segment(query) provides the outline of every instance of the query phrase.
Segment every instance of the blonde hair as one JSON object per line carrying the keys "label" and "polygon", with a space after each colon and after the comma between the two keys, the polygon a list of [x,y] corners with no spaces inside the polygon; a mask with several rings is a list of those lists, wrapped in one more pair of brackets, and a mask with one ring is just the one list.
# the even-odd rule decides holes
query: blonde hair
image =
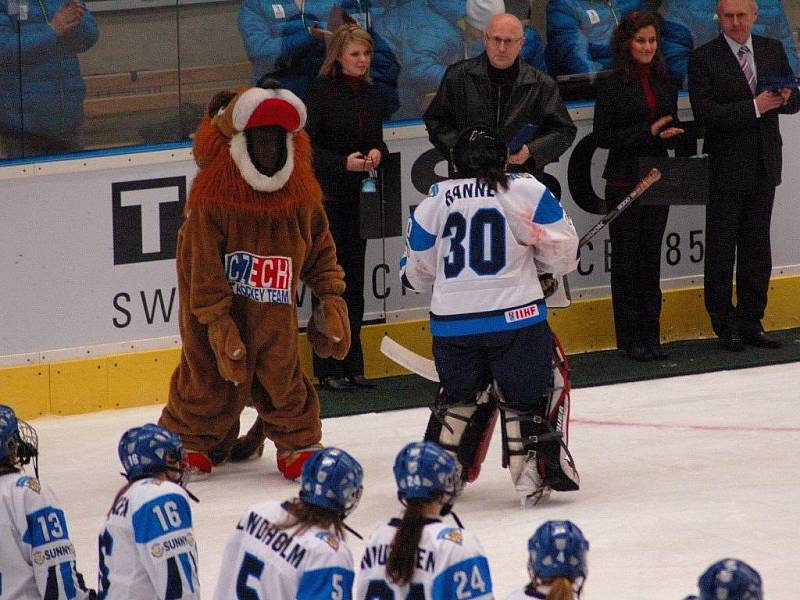
{"label": "blonde hair", "polygon": [[[318,77],[335,77],[341,73],[341,65],[339,61],[349,43],[357,43],[365,45],[371,54],[374,49],[374,44],[372,36],[366,31],[362,29],[356,24],[352,23],[348,23],[339,27],[335,33],[328,47],[326,57],[319,71]],[[368,72],[364,79],[368,81],[372,81]]]}
{"label": "blonde hair", "polygon": [[575,596],[572,585],[572,582],[568,579],[564,577],[559,577],[553,579],[550,585],[550,589],[547,595],[547,600],[574,600]]}

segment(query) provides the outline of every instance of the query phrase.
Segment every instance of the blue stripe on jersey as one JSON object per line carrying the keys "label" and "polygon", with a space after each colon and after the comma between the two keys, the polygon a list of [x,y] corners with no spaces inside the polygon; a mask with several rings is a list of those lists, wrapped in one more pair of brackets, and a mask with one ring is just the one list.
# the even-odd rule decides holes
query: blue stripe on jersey
{"label": "blue stripe on jersey", "polygon": [[340,600],[352,600],[352,592],[354,577],[354,572],[338,566],[307,571],[303,574],[299,582],[296,600],[317,600],[323,598],[336,598]]}
{"label": "blue stripe on jersey", "polygon": [[505,311],[494,311],[490,314],[480,313],[459,315],[457,319],[449,315],[442,317],[430,312],[430,333],[435,336],[446,337],[517,330],[547,320],[547,307],[544,301],[530,303],[538,305],[538,315],[510,322],[506,322]]}
{"label": "blue stripe on jersey", "polygon": [[177,493],[160,496],[142,505],[132,516],[132,524],[136,543],[148,543],[168,533],[192,527],[192,520],[190,508],[186,499]]}
{"label": "blue stripe on jersey", "polygon": [[65,516],[63,511],[52,506],[48,506],[37,511],[27,514],[26,518],[28,529],[23,535],[23,542],[29,544],[34,548],[46,544],[69,539],[69,535]]}
{"label": "blue stripe on jersey", "polygon": [[436,577],[433,582],[431,600],[448,600],[455,598],[466,600],[492,594],[492,584],[487,559],[483,556],[476,556],[458,563],[450,567]]}
{"label": "blue stripe on jersey", "polygon": [[72,565],[71,561],[64,561],[59,566],[66,596],[67,599],[71,600],[77,597],[76,589],[74,583],[75,583],[73,575]]}
{"label": "blue stripe on jersey", "polygon": [[547,188],[541,198],[538,206],[533,218],[533,222],[544,225],[556,222],[563,218],[564,212],[558,200]]}
{"label": "blue stripe on jersey", "polygon": [[191,592],[194,593],[195,591],[194,587],[193,570],[192,565],[190,559],[189,553],[184,552],[179,555],[179,560]]}
{"label": "blue stripe on jersey", "polygon": [[416,220],[412,214],[411,219],[411,229],[408,235],[409,247],[415,251],[423,251],[431,249],[435,244],[436,240],[436,236],[425,230]]}

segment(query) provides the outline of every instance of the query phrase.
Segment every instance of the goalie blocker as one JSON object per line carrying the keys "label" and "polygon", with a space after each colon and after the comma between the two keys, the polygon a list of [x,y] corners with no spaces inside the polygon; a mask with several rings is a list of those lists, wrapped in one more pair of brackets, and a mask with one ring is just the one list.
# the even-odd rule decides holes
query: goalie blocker
{"label": "goalie blocker", "polygon": [[437,442],[457,457],[462,467],[462,480],[469,483],[477,479],[488,449],[498,416],[501,415],[503,467],[508,467],[514,484],[524,503],[536,503],[549,494],[550,490],[571,491],[579,489],[580,478],[567,445],[570,409],[570,386],[566,356],[556,335],[552,334],[553,340],[552,369],[552,381],[538,411],[521,412],[508,407],[496,382],[489,384],[478,395],[473,405],[451,405],[440,389],[425,434],[425,439]]}

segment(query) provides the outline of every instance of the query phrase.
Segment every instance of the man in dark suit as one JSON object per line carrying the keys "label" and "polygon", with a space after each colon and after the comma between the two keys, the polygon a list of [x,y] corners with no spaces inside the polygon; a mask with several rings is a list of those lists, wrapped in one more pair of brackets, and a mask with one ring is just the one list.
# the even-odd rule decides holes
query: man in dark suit
{"label": "man in dark suit", "polygon": [[[778,114],[794,114],[800,109],[797,86],[788,86],[775,91],[758,91],[757,82],[767,77],[787,77],[793,74],[781,43],[773,39],[751,35],[751,30],[759,12],[755,0],[718,0],[717,9],[722,35],[694,51],[689,62],[689,93],[695,120],[706,128],[704,150],[710,157],[711,172],[710,191],[706,212],[705,305],[723,349],[740,352],[747,345],[776,349],[781,344],[765,334],[761,324],[766,305],[771,268],[770,225],[775,189],[781,179],[782,153]],[[735,261],[736,268],[737,306],[732,305],[732,278]]]}

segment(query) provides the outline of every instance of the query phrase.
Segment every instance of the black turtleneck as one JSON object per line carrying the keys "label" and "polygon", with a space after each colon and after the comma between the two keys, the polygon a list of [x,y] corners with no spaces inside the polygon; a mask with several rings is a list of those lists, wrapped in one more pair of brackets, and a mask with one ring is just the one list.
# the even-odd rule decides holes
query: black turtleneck
{"label": "black turtleneck", "polygon": [[507,110],[513,84],[516,80],[519,73],[519,57],[511,66],[505,69],[497,69],[487,62],[487,67],[491,90],[490,99],[492,110],[492,114],[495,115],[496,122],[492,124],[498,127],[502,125]]}

